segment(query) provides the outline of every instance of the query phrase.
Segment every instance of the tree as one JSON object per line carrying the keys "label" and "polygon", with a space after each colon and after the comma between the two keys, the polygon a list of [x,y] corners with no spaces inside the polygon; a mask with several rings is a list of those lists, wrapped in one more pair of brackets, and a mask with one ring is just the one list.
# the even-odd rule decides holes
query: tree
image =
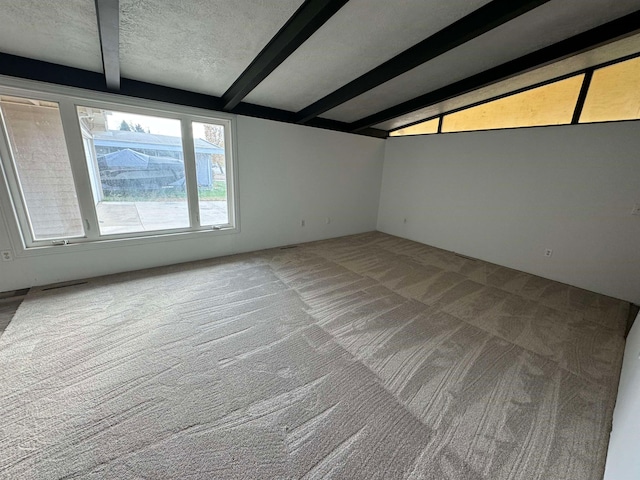
{"label": "tree", "polygon": [[205,124],[204,126],[205,138],[207,141],[223,148],[224,148],[224,127],[216,125]]}
{"label": "tree", "polygon": [[[204,127],[205,139],[209,142],[220,147],[224,148],[224,127],[216,125],[205,124]],[[211,155],[212,161],[216,163],[220,167],[223,171],[225,167],[225,159],[224,155],[219,154]]]}
{"label": "tree", "polygon": [[120,131],[130,131],[144,133],[150,133],[150,130],[145,130],[143,126],[139,123],[135,124],[127,122],[126,120],[122,120],[122,121],[119,128]]}

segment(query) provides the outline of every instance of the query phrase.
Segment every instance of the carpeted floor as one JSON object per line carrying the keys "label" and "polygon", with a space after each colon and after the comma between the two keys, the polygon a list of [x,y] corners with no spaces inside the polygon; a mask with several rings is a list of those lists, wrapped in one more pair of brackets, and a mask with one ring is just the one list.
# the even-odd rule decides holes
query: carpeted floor
{"label": "carpeted floor", "polygon": [[623,339],[628,303],[380,233],[370,233],[298,246],[94,279],[82,285],[47,291],[31,290],[0,340],[0,477],[15,479],[221,479],[228,478],[453,479],[601,479],[624,344]]}
{"label": "carpeted floor", "polygon": [[12,301],[10,300],[0,300],[0,337],[13,317],[17,309],[21,302],[21,300]]}

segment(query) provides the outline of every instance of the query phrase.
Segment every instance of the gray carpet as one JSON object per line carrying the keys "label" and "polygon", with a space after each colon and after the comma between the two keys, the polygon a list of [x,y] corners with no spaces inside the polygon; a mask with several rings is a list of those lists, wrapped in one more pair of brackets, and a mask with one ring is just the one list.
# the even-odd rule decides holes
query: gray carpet
{"label": "gray carpet", "polygon": [[104,478],[119,479],[330,478],[353,479],[601,479],[624,344],[623,335],[629,304],[562,284],[379,233],[372,233],[226,258],[99,278],[82,285],[47,291],[31,290],[0,340],[0,477],[15,479]]}
{"label": "gray carpet", "polygon": [[22,300],[12,301],[0,300],[0,337],[4,331],[9,324],[14,315],[18,308]]}

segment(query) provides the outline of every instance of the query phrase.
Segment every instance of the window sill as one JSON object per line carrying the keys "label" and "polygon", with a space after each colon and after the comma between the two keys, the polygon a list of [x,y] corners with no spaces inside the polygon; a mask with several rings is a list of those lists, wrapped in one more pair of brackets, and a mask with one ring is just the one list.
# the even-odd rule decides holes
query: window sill
{"label": "window sill", "polygon": [[240,228],[236,226],[234,227],[225,227],[218,229],[195,230],[191,231],[160,233],[135,237],[103,238],[91,241],[83,241],[75,243],[71,242],[63,245],[48,245],[26,246],[22,245],[20,251],[16,252],[15,258],[28,258],[33,256],[62,254],[113,248],[142,246],[160,243],[182,241],[190,241],[199,239],[203,239],[225,235],[231,235],[240,233]]}

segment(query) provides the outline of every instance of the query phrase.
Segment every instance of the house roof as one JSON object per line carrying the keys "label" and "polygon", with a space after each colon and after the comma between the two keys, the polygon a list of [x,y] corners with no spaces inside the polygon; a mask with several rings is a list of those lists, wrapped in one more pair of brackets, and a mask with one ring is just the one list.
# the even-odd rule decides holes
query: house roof
{"label": "house roof", "polygon": [[[182,142],[180,137],[128,131],[115,131],[111,130],[104,132],[94,132],[94,142],[96,146],[146,149],[168,151],[182,151]],[[218,154],[224,154],[224,149],[205,140],[199,138],[194,140],[197,153]]]}
{"label": "house roof", "polygon": [[[46,2],[25,0],[0,3],[0,73],[205,108],[384,137],[385,131],[426,117],[422,109],[446,109],[446,102],[463,94],[467,103],[477,102],[476,89],[508,88],[495,86],[521,76],[541,66],[548,78],[559,71],[574,72],[611,60],[618,54],[640,54],[640,0],[462,0],[440,1],[406,0],[303,0],[211,2],[206,0],[137,2],[126,0]],[[611,47],[612,42],[623,39],[624,47]],[[547,68],[559,60],[562,67]]]}

